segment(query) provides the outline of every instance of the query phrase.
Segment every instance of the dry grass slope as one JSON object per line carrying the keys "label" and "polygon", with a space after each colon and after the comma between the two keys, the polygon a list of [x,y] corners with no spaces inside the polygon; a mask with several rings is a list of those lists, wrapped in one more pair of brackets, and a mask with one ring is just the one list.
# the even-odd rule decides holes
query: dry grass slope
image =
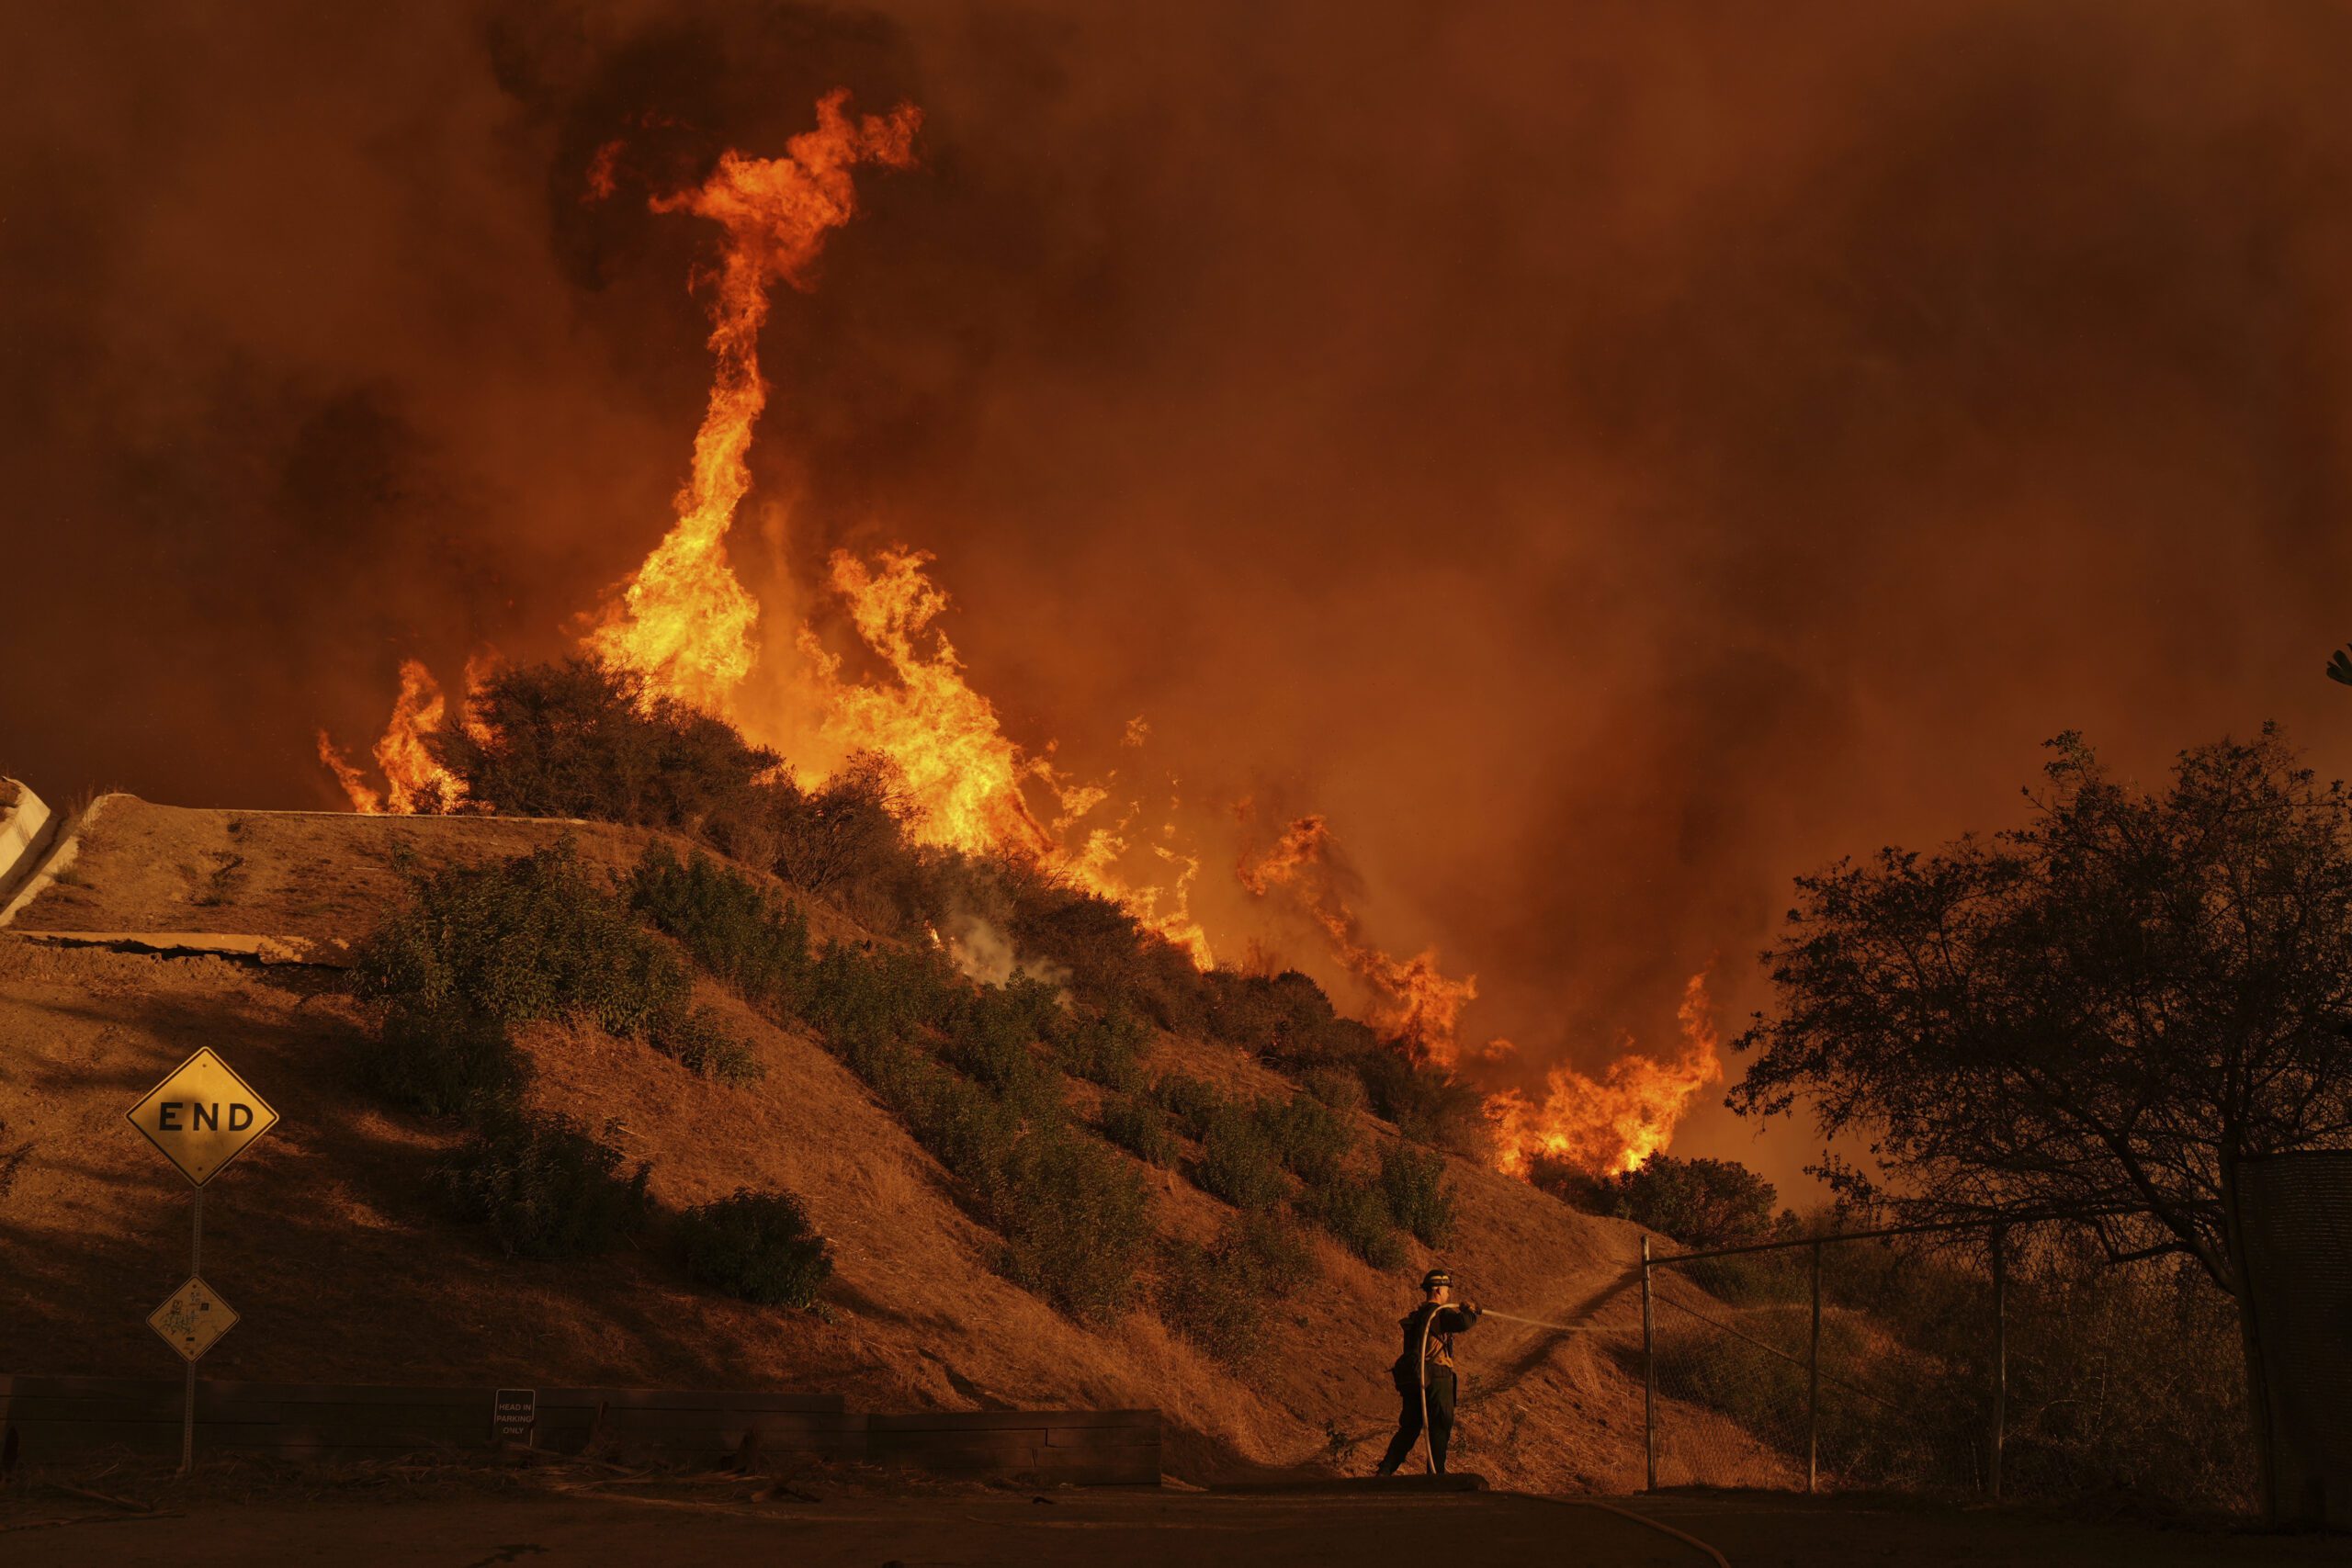
{"label": "dry grass slope", "polygon": [[[142,1319],[187,1271],[187,1190],[121,1119],[131,1100],[198,1045],[217,1048],[279,1109],[279,1127],[209,1190],[205,1270],[244,1320],[205,1364],[213,1375],[261,1380],[736,1385],[840,1393],[870,1408],[1157,1405],[1167,1414],[1170,1472],[1193,1480],[1295,1467],[1367,1468],[1394,1415],[1385,1371],[1412,1280],[1434,1255],[1409,1239],[1404,1269],[1379,1275],[1317,1235],[1320,1280],[1275,1316],[1260,1371],[1240,1379],[1139,1311],[1099,1330],[1081,1327],[994,1271],[998,1241],[966,1214],[946,1175],[842,1063],[800,1032],[777,1028],[706,977],[696,992],[758,1054],[765,1076],[741,1086],[702,1079],[651,1050],[586,1029],[535,1024],[519,1036],[537,1066],[533,1100],[609,1133],[630,1160],[650,1160],[654,1198],[673,1210],[763,1185],[798,1192],[836,1255],[822,1316],[763,1310],[695,1287],[654,1244],[582,1262],[507,1261],[435,1201],[428,1173],[457,1136],[448,1126],[389,1111],[359,1085],[351,1062],[364,1020],[333,970],[53,945],[28,932],[198,931],[305,939],[329,955],[364,936],[404,892],[399,860],[431,865],[505,857],[572,833],[587,864],[622,873],[659,834],[607,826],[476,818],[390,818],[169,808],[118,795],[96,816],[70,881],[49,889],[0,935],[0,1141],[30,1148],[0,1203],[0,1367],[28,1372],[167,1375],[175,1365]],[[1449,1157],[1462,1203],[1447,1260],[1477,1297],[1519,1313],[1601,1329],[1571,1337],[1493,1322],[1468,1342],[1461,1463],[1515,1487],[1626,1489],[1640,1483],[1640,1386],[1625,1369],[1639,1314],[1627,1268],[1639,1245],[1634,1226],[1583,1215],[1522,1184]],[[1230,1049],[1162,1034],[1149,1046],[1148,1069],[1194,1074],[1229,1093],[1287,1095],[1293,1086]],[[1230,1212],[1172,1172],[1144,1166],[1161,1227],[1205,1243]],[[846,916],[802,897],[816,938],[859,936]],[[1081,1111],[1102,1091],[1072,1084]],[[1394,1134],[1359,1116],[1366,1141]]]}

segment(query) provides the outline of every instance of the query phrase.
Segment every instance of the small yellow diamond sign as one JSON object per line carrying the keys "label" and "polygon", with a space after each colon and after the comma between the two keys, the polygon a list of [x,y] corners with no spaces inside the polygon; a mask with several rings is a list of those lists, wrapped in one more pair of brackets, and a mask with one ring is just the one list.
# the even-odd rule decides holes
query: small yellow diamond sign
{"label": "small yellow diamond sign", "polygon": [[240,1320],[238,1314],[224,1303],[200,1277],[192,1277],[149,1317],[150,1325],[190,1363],[198,1359]]}
{"label": "small yellow diamond sign", "polygon": [[278,1115],[209,1048],[199,1049],[128,1112],[128,1119],[199,1188],[276,1123]]}

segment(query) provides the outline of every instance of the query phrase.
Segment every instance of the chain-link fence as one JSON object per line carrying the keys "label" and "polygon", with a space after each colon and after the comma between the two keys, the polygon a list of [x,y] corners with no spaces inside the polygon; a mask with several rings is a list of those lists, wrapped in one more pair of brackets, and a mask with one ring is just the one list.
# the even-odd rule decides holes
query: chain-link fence
{"label": "chain-link fence", "polygon": [[2064,1226],[1917,1228],[1645,1258],[1644,1371],[1649,1387],[1648,1463],[1652,1485],[1893,1490],[1946,1495],[2064,1497],[2121,1491],[2185,1506],[2238,1510],[2252,1506],[2253,1472],[2233,1303],[2176,1258],[2114,1266]]}

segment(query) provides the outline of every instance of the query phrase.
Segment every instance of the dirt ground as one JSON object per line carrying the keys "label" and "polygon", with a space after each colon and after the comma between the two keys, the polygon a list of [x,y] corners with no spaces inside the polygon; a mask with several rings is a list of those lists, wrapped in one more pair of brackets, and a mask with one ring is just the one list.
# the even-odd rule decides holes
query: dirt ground
{"label": "dirt ground", "polygon": [[[0,1498],[0,1556],[17,1568],[107,1562],[113,1568],[334,1562],[343,1568],[384,1564],[645,1568],[690,1562],[788,1559],[810,1568],[1011,1564],[1051,1568],[1117,1562],[1125,1568],[1182,1568],[1213,1560],[1228,1568],[1380,1568],[1391,1564],[1706,1568],[1708,1551],[1581,1499],[1503,1493],[1438,1495],[1403,1491],[1232,1493],[1137,1489],[1032,1491],[958,1484],[915,1495],[831,1489],[763,1501],[752,1483],[713,1489],[684,1484],[623,1495],[519,1486],[497,1493],[458,1488],[405,1499],[290,1495],[282,1485],[250,1498],[163,1495],[144,1513],[23,1483]],[[1963,1568],[2027,1563],[2063,1568],[2228,1568],[2352,1562],[2352,1540],[2052,1518],[2048,1516],[1871,1500],[1745,1495],[1615,1499],[1613,1505],[1695,1537],[1737,1568],[1825,1568],[1899,1562],[1906,1568]]]}

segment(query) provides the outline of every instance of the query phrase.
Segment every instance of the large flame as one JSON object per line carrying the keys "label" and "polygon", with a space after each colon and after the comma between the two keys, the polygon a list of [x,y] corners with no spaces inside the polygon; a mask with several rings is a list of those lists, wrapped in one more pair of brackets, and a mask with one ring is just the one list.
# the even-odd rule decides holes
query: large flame
{"label": "large flame", "polygon": [[1523,1176],[1538,1156],[1565,1160],[1597,1177],[1630,1171],[1669,1145],[1675,1128],[1695,1093],[1724,1076],[1706,970],[1690,977],[1679,1012],[1683,1050],[1673,1062],[1628,1054],[1611,1063],[1598,1080],[1564,1065],[1551,1070],[1541,1104],[1515,1090],[1490,1097],[1487,1105],[1500,1170]]}
{"label": "large flame", "polygon": [[[721,224],[727,240],[710,290],[715,378],[695,445],[690,477],[675,501],[677,523],[631,580],[610,617],[589,639],[591,649],[607,662],[640,672],[650,691],[724,714],[753,665],[758,606],[728,563],[722,546],[751,480],[745,458],[768,391],[758,361],[758,338],[767,315],[770,285],[779,279],[804,289],[826,235],[856,211],[851,169],[862,161],[909,168],[922,114],[910,104],[853,122],[843,111],[847,90],[835,90],[818,102],[818,128],[793,138],[781,159],[749,159],[729,149],[703,185],[684,193],[652,197],[654,211],[688,211]],[[600,159],[591,179],[609,188],[610,160]]]}
{"label": "large flame", "polygon": [[[725,235],[718,265],[708,273],[714,379],[672,526],[582,641],[601,660],[641,675],[647,691],[717,713],[794,761],[804,785],[860,753],[885,757],[903,784],[907,828],[917,840],[977,853],[1013,853],[1115,902],[1208,968],[1211,942],[1189,907],[1201,865],[1171,818],[1139,829],[1143,806],[1131,799],[1114,822],[1094,820],[1112,791],[1057,768],[1050,743],[1035,754],[1012,740],[937,624],[949,601],[926,573],[929,554],[899,547],[865,558],[836,551],[826,583],[876,669],[863,679],[805,623],[787,644],[797,663],[786,713],[749,700],[761,606],[729,565],[725,543],[751,482],[746,458],[768,394],[757,354],[774,283],[806,288],[827,235],[855,214],[854,166],[910,167],[921,113],[910,105],[852,120],[838,90],[818,103],[816,129],[792,139],[783,158],[753,159],[729,150],[699,186],[650,198],[651,209],[711,219]],[[1629,1169],[1665,1145],[1691,1095],[1723,1075],[1702,975],[1692,977],[1682,1005],[1685,1053],[1671,1065],[1628,1055],[1595,1079],[1564,1067],[1553,1070],[1541,1105],[1515,1090],[1488,1099],[1501,1169],[1521,1173],[1539,1153],[1570,1159],[1596,1172]],[[1462,1065],[1462,1015],[1478,993],[1475,976],[1447,976],[1433,949],[1400,960],[1371,942],[1346,896],[1346,877],[1323,817],[1296,818],[1268,852],[1236,866],[1240,886],[1254,896],[1295,898],[1368,997],[1368,1021],[1439,1067]],[[424,740],[447,716],[444,694],[421,662],[405,660],[390,724],[373,751],[387,784],[379,793],[322,731],[319,753],[358,811],[445,810],[462,801],[462,784],[434,761]],[[615,194],[621,145],[600,147],[588,170],[588,199]],[[1141,748],[1150,727],[1139,716],[1126,722],[1121,746]],[[1477,1054],[1491,1062],[1511,1051],[1498,1041]],[[469,664],[469,694],[481,673]]]}
{"label": "large flame", "polygon": [[1057,840],[1031,809],[1021,786],[1028,771],[1020,749],[1005,734],[992,703],[967,682],[954,647],[932,624],[948,602],[922,570],[932,558],[922,551],[885,550],[872,568],[843,550],[831,557],[831,584],[846,603],[859,637],[887,663],[894,682],[843,682],[840,660],[827,652],[811,629],[804,628],[800,638],[821,691],[826,737],[839,752],[874,751],[891,759],[902,777],[909,798],[908,829],[920,841],[981,852],[1002,849],[1039,857],[1054,852]]}

